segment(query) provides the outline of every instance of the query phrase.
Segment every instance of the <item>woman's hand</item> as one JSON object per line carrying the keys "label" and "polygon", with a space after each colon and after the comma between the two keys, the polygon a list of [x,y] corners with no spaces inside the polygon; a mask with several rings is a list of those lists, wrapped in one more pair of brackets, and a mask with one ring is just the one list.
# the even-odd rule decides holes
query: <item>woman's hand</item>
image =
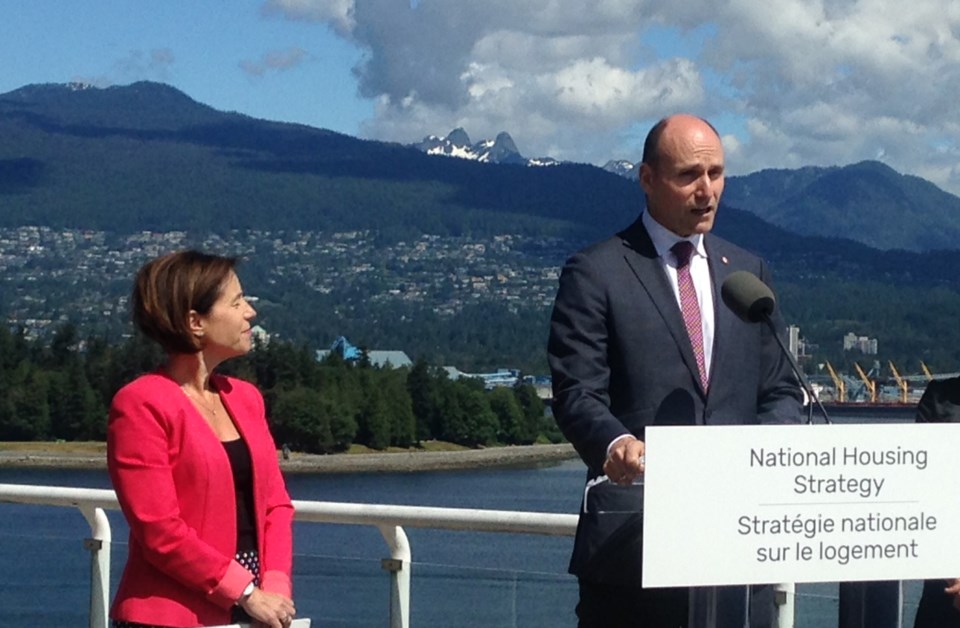
{"label": "woman's hand", "polygon": [[264,591],[256,587],[250,595],[240,602],[240,605],[254,621],[254,626],[265,626],[269,628],[285,628],[289,626],[295,615],[295,607],[293,601],[285,596]]}

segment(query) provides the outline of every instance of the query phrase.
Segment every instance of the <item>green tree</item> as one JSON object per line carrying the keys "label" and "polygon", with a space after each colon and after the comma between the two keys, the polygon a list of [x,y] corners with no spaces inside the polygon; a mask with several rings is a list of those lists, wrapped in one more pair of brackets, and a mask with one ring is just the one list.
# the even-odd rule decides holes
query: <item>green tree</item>
{"label": "green tree", "polygon": [[499,427],[497,437],[500,442],[508,444],[530,444],[536,439],[536,432],[529,434],[526,428],[525,418],[522,410],[512,389],[504,387],[497,387],[489,393],[488,398],[490,408],[497,418]]}
{"label": "green tree", "polygon": [[391,422],[383,392],[379,381],[378,372],[366,367],[362,372],[361,384],[364,391],[364,398],[360,406],[357,416],[358,431],[357,436],[359,442],[374,449],[383,450],[391,444]]}
{"label": "green tree", "polygon": [[546,407],[543,401],[538,395],[535,387],[529,384],[521,383],[514,388],[514,393],[522,410],[524,418],[524,423],[521,431],[525,438],[530,438],[531,434],[534,441],[540,434],[552,443],[561,443],[564,439],[552,416],[545,413]]}
{"label": "green tree", "polygon": [[48,382],[46,374],[31,363],[24,361],[14,370],[9,371],[0,378],[0,440],[23,441],[43,440],[50,437],[50,413],[48,399]]}
{"label": "green tree", "polygon": [[297,387],[290,389],[277,391],[270,419],[275,439],[278,443],[287,444],[294,449],[314,453],[329,453],[346,449],[354,434],[348,434],[349,430],[345,430],[341,412],[333,401],[323,398],[318,391],[304,387]]}
{"label": "green tree", "polygon": [[99,386],[104,400],[109,401],[118,390],[141,374],[155,370],[164,362],[163,350],[157,344],[138,332],[127,339],[123,344],[111,351],[107,372],[108,382]]}
{"label": "green tree", "polygon": [[62,370],[51,372],[48,399],[50,408],[51,430],[53,438],[68,440],[93,439],[103,440],[106,433],[106,410],[99,396],[90,384],[79,360],[72,356]]}
{"label": "green tree", "polygon": [[487,396],[483,391],[469,388],[461,388],[462,399],[461,404],[467,424],[466,439],[459,441],[461,444],[473,446],[478,445],[487,445],[495,443],[499,429],[499,425],[496,414],[492,411],[488,402]]}
{"label": "green tree", "polygon": [[31,348],[30,344],[26,339],[22,330],[15,333],[11,332],[4,326],[0,326],[0,375],[5,371],[14,369],[22,362],[30,359]]}
{"label": "green tree", "polygon": [[71,360],[75,353],[79,340],[79,336],[77,328],[73,323],[65,323],[58,328],[55,332],[49,348],[50,364],[53,366],[62,365]]}
{"label": "green tree", "polygon": [[324,400],[321,405],[321,410],[326,414],[329,419],[333,441],[333,451],[346,451],[354,441],[357,433],[358,427],[352,412],[341,404],[335,403],[330,401]]}
{"label": "green tree", "polygon": [[400,447],[409,447],[417,442],[417,422],[413,411],[411,398],[407,388],[407,381],[408,373],[407,369],[384,369],[379,372],[379,376],[382,382],[384,398],[390,420],[391,444]]}
{"label": "green tree", "polygon": [[440,432],[440,403],[438,378],[431,373],[428,363],[421,357],[416,360],[407,377],[407,388],[410,398],[412,411],[416,421],[416,437],[418,441],[436,438]]}
{"label": "green tree", "polygon": [[433,438],[452,442],[465,444],[469,441],[468,436],[468,425],[463,400],[467,391],[446,378],[437,379],[439,386],[438,390],[437,421],[432,433]]}

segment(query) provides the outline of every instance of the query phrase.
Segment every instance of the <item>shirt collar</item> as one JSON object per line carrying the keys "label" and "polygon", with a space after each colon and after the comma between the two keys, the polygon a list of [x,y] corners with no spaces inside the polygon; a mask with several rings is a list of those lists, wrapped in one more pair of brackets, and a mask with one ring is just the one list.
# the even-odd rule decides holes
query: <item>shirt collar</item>
{"label": "shirt collar", "polygon": [[707,254],[704,245],[704,239],[703,234],[694,234],[686,238],[681,237],[667,229],[655,220],[648,212],[644,211],[641,216],[641,220],[649,235],[659,257],[673,260],[671,249],[678,241],[687,240],[694,245],[696,255],[707,258]]}

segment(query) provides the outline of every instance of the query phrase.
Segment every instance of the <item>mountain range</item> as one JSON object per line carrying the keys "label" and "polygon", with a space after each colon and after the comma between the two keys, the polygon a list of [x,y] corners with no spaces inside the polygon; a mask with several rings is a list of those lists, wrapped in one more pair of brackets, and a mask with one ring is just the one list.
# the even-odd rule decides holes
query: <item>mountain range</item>
{"label": "mountain range", "polygon": [[[324,230],[377,229],[391,231],[439,233],[545,233],[571,235],[617,228],[630,221],[637,211],[638,199],[634,186],[599,169],[577,164],[532,169],[440,158],[397,144],[361,140],[322,129],[255,119],[235,113],[218,112],[165,85],[143,82],[121,87],[81,89],[60,85],[31,85],[0,96],[0,197],[3,205],[0,226],[34,224],[129,231],[182,229],[257,228]],[[588,215],[594,202],[606,208],[600,221]]]}
{"label": "mountain range", "polygon": [[[266,221],[276,228],[333,229],[376,228],[441,232],[491,232],[506,228],[522,233],[544,232],[590,239],[628,225],[643,204],[635,182],[590,165],[524,158],[507,132],[493,140],[473,143],[461,128],[443,138],[429,137],[414,147],[364,140],[308,126],[260,120],[209,107],[164,84],[144,82],[103,89],[74,84],[31,85],[0,95],[0,196],[3,200],[2,225],[46,224],[122,230],[212,228],[226,219],[232,227],[262,226]],[[741,209],[791,233],[854,240],[880,250],[955,249],[960,238],[960,199],[922,179],[898,173],[877,161],[840,167],[768,170],[728,179],[723,210]],[[636,167],[623,162],[607,168],[628,172]],[[470,159],[442,159],[436,155],[458,155]],[[517,168],[534,162],[551,167]]]}
{"label": "mountain range", "polygon": [[[261,120],[233,112],[218,111],[165,84],[142,82],[106,88],[69,84],[31,85],[0,95],[0,228],[34,225],[128,233],[146,231],[212,233],[239,230],[326,232],[372,231],[383,243],[415,240],[425,235],[480,238],[511,234],[560,242],[553,249],[569,252],[631,224],[644,204],[636,180],[586,163],[554,162],[548,167],[531,167],[506,132],[491,142],[472,143],[463,129],[412,146],[365,140],[302,125]],[[882,336],[882,343],[901,342],[906,352],[923,345],[933,346],[951,333],[942,312],[957,302],[960,280],[953,271],[960,239],[960,199],[919,178],[900,174],[878,161],[843,166],[769,170],[729,178],[715,232],[765,257],[775,269],[780,294],[793,319],[821,343],[853,330]],[[519,335],[529,339],[529,353],[541,356],[544,316],[537,313]],[[558,265],[563,258],[551,257],[545,264]],[[625,173],[635,166],[619,163]],[[960,364],[960,338],[955,360]]]}
{"label": "mountain range", "polygon": [[[723,199],[726,204],[748,211],[768,222],[798,234],[850,239],[881,249],[929,250],[958,248],[957,237],[960,232],[960,199],[917,177],[901,174],[879,161],[865,161],[844,167],[808,167],[792,170],[765,170],[743,176],[728,177]],[[561,162],[549,157],[530,159],[523,157],[510,135],[503,131],[493,140],[485,140],[472,144],[463,128],[458,128],[445,137],[430,136],[412,146],[426,153],[493,163],[533,166],[557,165]],[[615,158],[602,165],[603,170],[636,182],[640,163]]]}

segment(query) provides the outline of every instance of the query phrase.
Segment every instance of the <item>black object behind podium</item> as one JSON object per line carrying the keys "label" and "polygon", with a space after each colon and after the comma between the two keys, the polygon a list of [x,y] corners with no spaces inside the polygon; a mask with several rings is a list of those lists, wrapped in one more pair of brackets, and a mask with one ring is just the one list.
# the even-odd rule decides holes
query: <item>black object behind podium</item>
{"label": "black object behind podium", "polygon": [[839,592],[838,628],[903,628],[902,613],[903,590],[901,581],[872,581],[870,582],[852,582],[840,583]]}
{"label": "black object behind podium", "polygon": [[689,628],[774,628],[778,625],[775,589],[773,585],[754,585],[752,586],[698,587],[691,589],[690,600]]}

